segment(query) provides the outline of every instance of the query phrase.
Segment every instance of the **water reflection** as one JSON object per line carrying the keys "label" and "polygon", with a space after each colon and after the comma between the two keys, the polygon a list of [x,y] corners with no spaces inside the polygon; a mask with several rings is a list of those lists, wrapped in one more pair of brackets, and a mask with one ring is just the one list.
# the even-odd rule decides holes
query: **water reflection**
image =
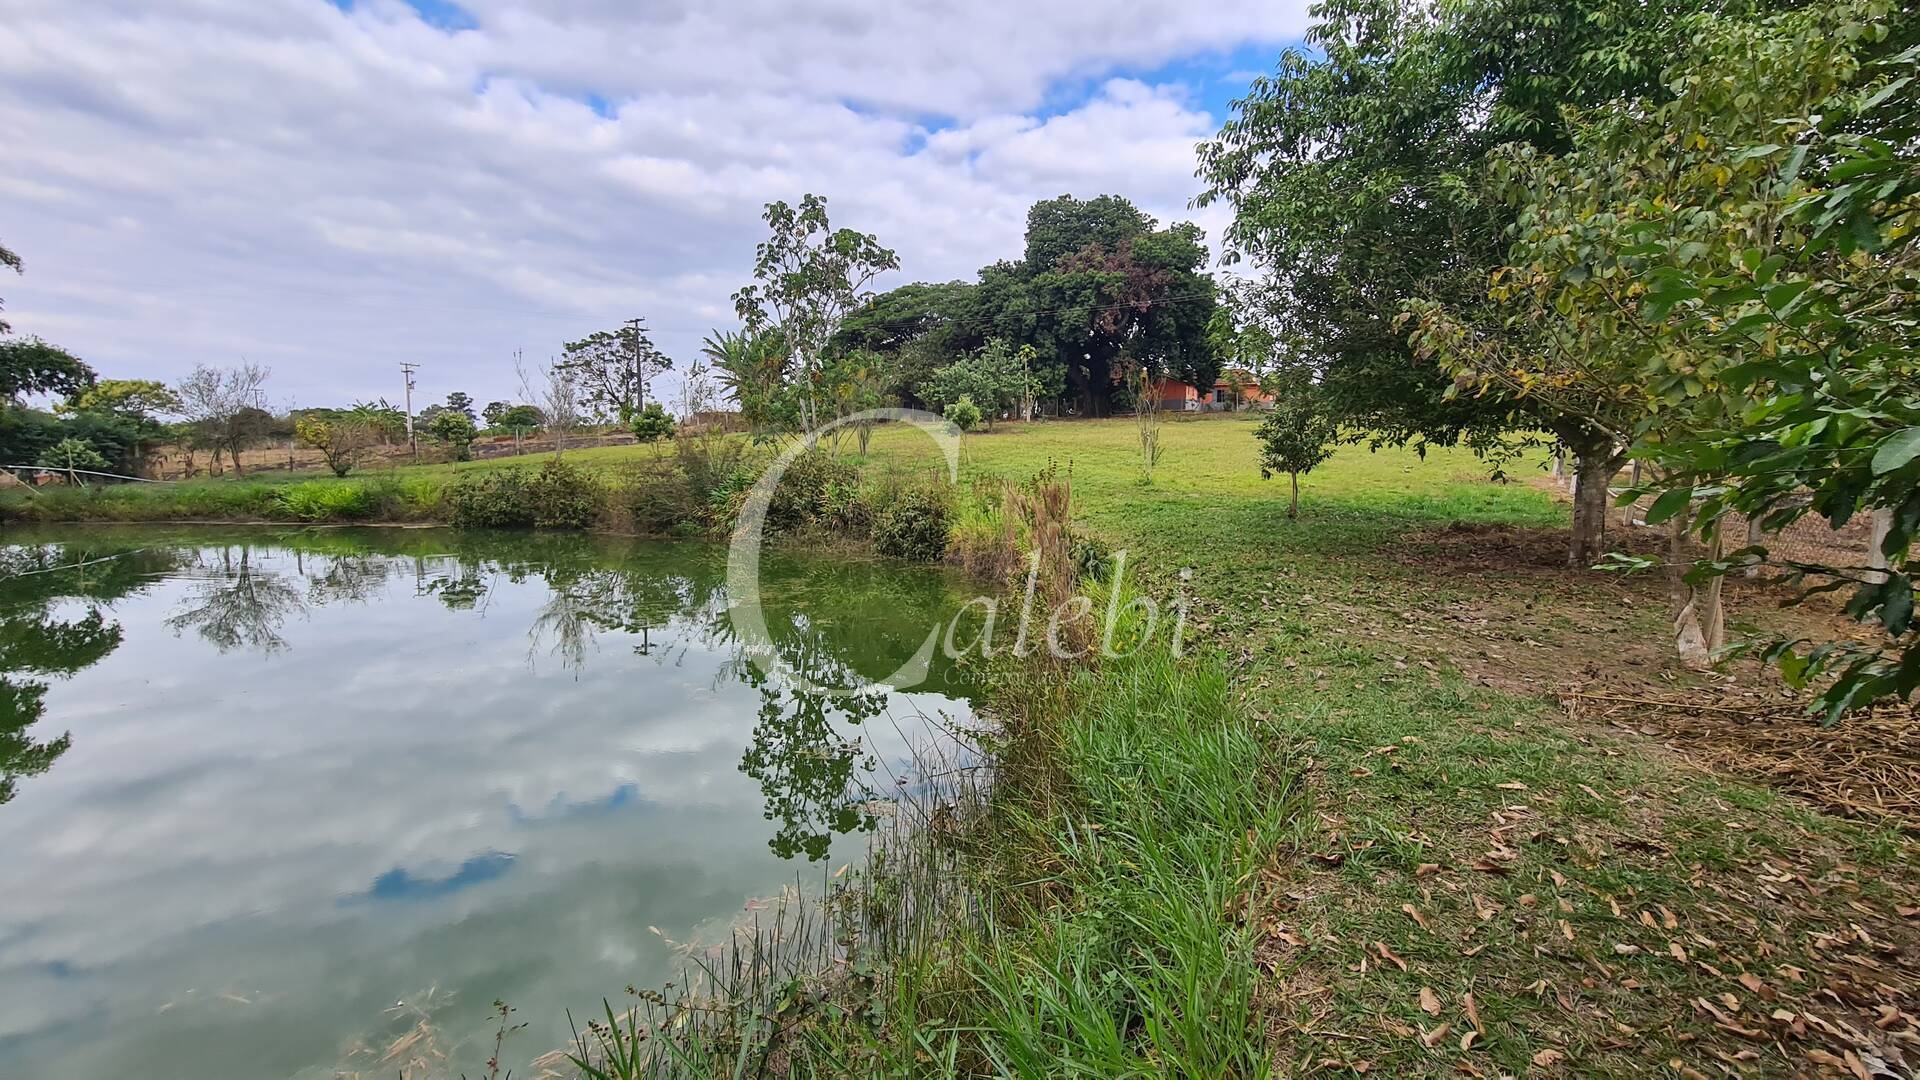
{"label": "water reflection", "polygon": [[[38,544],[0,548],[0,805],[13,800],[20,780],[45,773],[72,746],[69,732],[50,737],[34,730],[44,713],[49,680],[69,677],[99,661],[119,646],[125,637],[119,624],[107,620],[104,609],[115,601],[148,587],[154,575],[177,566],[172,552],[135,549],[102,553],[84,545]],[[77,605],[85,608],[75,617],[62,617]]]}
{"label": "water reflection", "polygon": [[[506,995],[530,1021],[556,1025],[529,1042],[565,1042],[564,1010],[591,1007],[609,987],[674,980],[679,963],[648,925],[686,941],[794,879],[785,859],[842,859],[836,840],[872,824],[875,799],[891,795],[920,711],[964,711],[967,672],[937,667],[938,692],[834,698],[796,692],[747,663],[727,620],[723,553],[701,545],[636,544],[561,534],[459,534],[439,531],[139,529],[9,533],[0,552],[0,895],[0,1072],[45,1075],[265,1076],[332,1064],[353,1035],[420,986],[453,987],[483,1027],[485,1001]],[[762,590],[773,639],[791,668],[820,683],[863,684],[894,670],[954,601],[940,576],[883,565],[771,555]]]}
{"label": "water reflection", "polygon": [[[187,586],[163,621],[177,636],[190,632],[219,651],[275,656],[292,648],[283,628],[318,607],[376,602],[396,579],[413,578],[413,596],[434,599],[451,612],[481,612],[494,582],[543,583],[546,593],[526,631],[528,666],[551,661],[578,678],[604,631],[638,636],[633,653],[676,663],[689,644],[725,652],[713,679],[744,683],[760,695],[756,724],[738,767],[762,788],[766,818],[777,825],[768,847],[780,857],[824,858],[834,836],[872,827],[871,802],[890,793],[862,782],[877,764],[856,730],[886,708],[886,694],[822,695],[769,680],[746,658],[729,621],[719,553],[703,548],[662,549],[651,558],[609,565],[609,550],[594,538],[562,534],[430,534],[443,552],[404,554],[392,535],[362,530],[286,534],[194,546],[158,544],[114,552],[100,542],[26,545],[0,549],[0,747],[0,803],[12,797],[18,778],[44,773],[72,743],[69,734],[37,740],[26,734],[42,714],[46,683],[21,676],[67,676],[90,665],[121,644],[122,628],[106,619],[102,608],[168,574]],[[773,557],[766,566],[767,625],[784,662],[813,685],[855,686],[883,676],[925,630],[921,623],[874,616],[881,611],[939,613],[937,581],[916,575],[849,576],[845,564]],[[965,675],[938,660],[930,676],[947,690],[965,686]],[[59,603],[75,598],[92,605],[75,620],[56,616]]]}

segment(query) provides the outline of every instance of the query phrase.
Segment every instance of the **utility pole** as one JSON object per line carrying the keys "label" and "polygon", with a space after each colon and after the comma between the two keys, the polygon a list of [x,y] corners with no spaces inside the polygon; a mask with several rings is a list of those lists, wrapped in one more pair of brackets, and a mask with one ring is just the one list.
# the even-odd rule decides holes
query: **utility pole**
{"label": "utility pole", "polygon": [[418,456],[417,440],[415,434],[413,413],[411,407],[411,392],[415,387],[414,375],[419,365],[411,362],[401,362],[399,366],[403,372],[404,382],[404,405],[407,437],[412,458],[417,462]]}
{"label": "utility pole", "polygon": [[646,392],[644,362],[641,350],[642,332],[644,328],[643,319],[637,317],[627,321],[626,326],[632,331],[634,374],[638,391],[638,402],[635,409],[635,415],[644,408]]}

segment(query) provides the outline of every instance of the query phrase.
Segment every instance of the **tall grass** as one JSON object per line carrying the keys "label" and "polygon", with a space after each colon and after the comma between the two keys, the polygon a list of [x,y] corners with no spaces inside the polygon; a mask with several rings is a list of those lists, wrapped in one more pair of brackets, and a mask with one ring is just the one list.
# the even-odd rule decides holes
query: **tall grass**
{"label": "tall grass", "polygon": [[[1115,636],[1120,653],[1087,666],[1035,666],[1001,655],[985,708],[998,722],[979,761],[921,761],[915,772],[944,779],[905,801],[862,872],[828,890],[826,900],[791,926],[757,929],[700,969],[699,990],[675,1002],[641,994],[623,1010],[610,1006],[583,1031],[572,1058],[583,1075],[601,1080],[672,1075],[896,1075],[1265,1076],[1272,1070],[1252,955],[1269,897],[1263,874],[1298,809],[1291,777],[1274,738],[1241,706],[1218,657],[1175,656],[1165,630],[1141,644],[1146,628],[1124,584],[1082,584],[1097,611],[1114,598],[1132,615]],[[1024,531],[1051,538],[1052,560],[1067,559],[1065,483],[1045,475],[1017,501]],[[1042,572],[1046,596],[1067,588],[1067,578]]]}

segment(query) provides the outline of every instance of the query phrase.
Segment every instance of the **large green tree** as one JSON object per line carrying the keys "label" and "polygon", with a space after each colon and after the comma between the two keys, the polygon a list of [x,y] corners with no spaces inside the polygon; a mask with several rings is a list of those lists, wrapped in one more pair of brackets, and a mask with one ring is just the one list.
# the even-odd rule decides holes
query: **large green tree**
{"label": "large green tree", "polygon": [[[1312,359],[1327,397],[1346,422],[1388,443],[1497,445],[1508,431],[1548,429],[1582,461],[1591,486],[1604,483],[1622,448],[1615,434],[1545,404],[1500,393],[1458,394],[1440,366],[1416,356],[1398,320],[1407,301],[1426,299],[1464,313],[1490,305],[1488,275],[1505,261],[1516,210],[1487,192],[1487,165],[1510,143],[1556,153],[1572,145],[1565,109],[1629,97],[1657,107],[1671,97],[1658,78],[1660,66],[1686,45],[1688,17],[1715,4],[1710,0],[1446,0],[1434,5],[1408,5],[1395,0],[1328,0],[1315,6],[1305,48],[1286,51],[1273,74],[1256,80],[1216,138],[1200,146],[1201,204],[1224,202],[1236,212],[1228,233],[1230,256],[1248,259],[1267,275],[1284,336]],[[1603,515],[1576,530],[1569,552],[1591,550]]]}
{"label": "large green tree", "polygon": [[912,403],[930,404],[922,388],[932,373],[952,362],[974,338],[968,321],[972,315],[977,287],[971,282],[954,281],[942,283],[911,283],[878,295],[847,317],[833,343],[835,352],[870,351],[887,357],[896,390]]}
{"label": "large green tree", "polygon": [[846,318],[871,300],[866,287],[882,272],[899,268],[898,256],[871,235],[830,225],[824,197],[807,193],[796,208],[780,200],[766,205],[763,215],[770,237],[757,247],[753,282],[734,293],[735,308],[750,335],[770,335],[778,342],[786,377],[793,382],[800,430],[811,432],[832,415],[824,375],[833,358],[832,343]]}
{"label": "large green tree", "polygon": [[644,402],[646,387],[659,375],[672,367],[672,361],[652,343],[643,321],[635,319],[616,330],[596,332],[565,345],[557,366],[572,376],[588,409],[601,416],[617,418],[623,425],[629,422]]}
{"label": "large green tree", "polygon": [[1035,375],[1045,384],[1064,385],[1085,415],[1102,415],[1109,410],[1122,368],[1137,363],[1153,374],[1211,387],[1220,365],[1206,330],[1217,305],[1217,289],[1206,269],[1209,255],[1198,226],[1181,222],[1163,228],[1123,197],[1108,195],[1086,200],[1065,196],[1037,203],[1030,210],[1023,258],[983,268],[965,331],[952,340],[962,350],[974,349],[996,336],[1012,346],[1031,345],[1037,355]]}

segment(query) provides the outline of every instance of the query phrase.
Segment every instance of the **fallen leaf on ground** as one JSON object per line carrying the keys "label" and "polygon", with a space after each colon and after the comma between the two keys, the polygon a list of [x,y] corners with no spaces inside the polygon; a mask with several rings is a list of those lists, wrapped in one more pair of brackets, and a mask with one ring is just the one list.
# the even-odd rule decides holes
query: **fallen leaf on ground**
{"label": "fallen leaf on ground", "polygon": [[1451,1023],[1442,1023],[1432,1031],[1423,1031],[1420,1036],[1420,1041],[1423,1046],[1430,1048],[1435,1047],[1445,1039],[1451,1030]]}
{"label": "fallen leaf on ground", "polygon": [[1531,1061],[1536,1067],[1549,1068],[1565,1060],[1565,1055],[1560,1051],[1552,1049],[1544,1049],[1532,1055]]}
{"label": "fallen leaf on ground", "polygon": [[1408,967],[1404,960],[1383,942],[1376,941],[1374,945],[1378,954],[1382,959],[1394,964],[1403,972],[1407,971]]}
{"label": "fallen leaf on ground", "polygon": [[1432,931],[1425,916],[1411,903],[1402,904],[1401,910],[1408,915],[1424,930]]}
{"label": "fallen leaf on ground", "polygon": [[1442,1010],[1442,1004],[1437,994],[1429,987],[1420,987],[1419,996],[1420,1006],[1423,1011],[1433,1016],[1438,1016]]}

